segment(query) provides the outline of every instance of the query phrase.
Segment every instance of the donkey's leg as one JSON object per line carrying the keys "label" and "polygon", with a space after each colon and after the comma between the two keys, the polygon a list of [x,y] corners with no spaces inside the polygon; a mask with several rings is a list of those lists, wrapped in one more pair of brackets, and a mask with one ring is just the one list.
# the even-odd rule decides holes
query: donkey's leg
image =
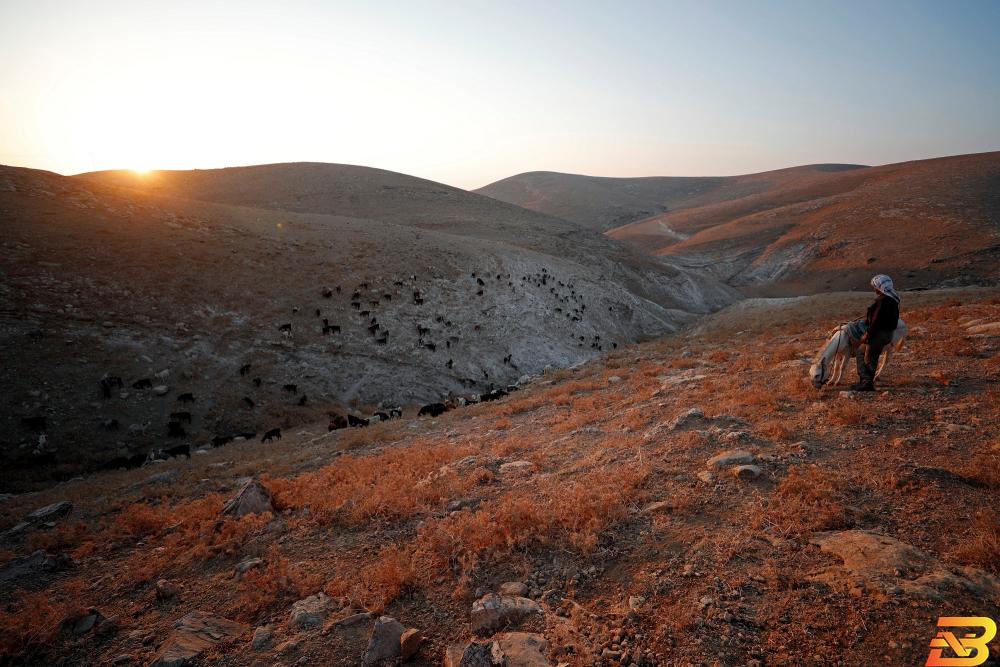
{"label": "donkey's leg", "polygon": [[837,386],[840,382],[846,357],[842,354],[838,353],[834,360],[831,380],[829,384],[832,386]]}
{"label": "donkey's leg", "polygon": [[885,348],[879,364],[875,374],[875,379],[877,379],[882,373],[884,369],[888,364],[892,355],[893,351],[893,347],[890,345]]}

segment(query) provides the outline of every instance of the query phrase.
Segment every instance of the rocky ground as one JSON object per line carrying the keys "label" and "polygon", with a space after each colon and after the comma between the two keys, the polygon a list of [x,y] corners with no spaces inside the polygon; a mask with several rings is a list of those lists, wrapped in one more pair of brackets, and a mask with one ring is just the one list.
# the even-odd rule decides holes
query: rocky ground
{"label": "rocky ground", "polygon": [[329,434],[322,423],[289,429],[278,443],[237,442],[143,469],[100,474],[2,500],[3,552],[0,580],[2,656],[11,664],[304,665],[310,664],[593,665],[797,665],[922,664],[939,615],[1000,615],[1000,528],[994,508],[1000,481],[1000,389],[1000,290],[907,292],[902,311],[912,334],[874,394],[812,389],[806,370],[829,328],[861,312],[868,298],[844,294],[794,299],[747,301],[728,308],[677,335],[616,350],[575,369],[546,374],[501,401],[451,411],[435,419],[408,418]]}

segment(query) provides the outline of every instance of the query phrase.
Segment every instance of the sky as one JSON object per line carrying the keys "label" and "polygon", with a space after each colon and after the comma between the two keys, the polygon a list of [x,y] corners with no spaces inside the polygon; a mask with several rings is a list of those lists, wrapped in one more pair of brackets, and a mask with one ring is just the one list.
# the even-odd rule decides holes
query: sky
{"label": "sky", "polygon": [[1000,149],[1000,1],[957,1],[615,2],[520,0],[214,2],[0,0],[0,163],[70,173],[112,168],[181,169],[301,161],[372,165],[470,189],[524,171],[545,170],[606,176],[729,175],[821,162],[876,164]]}

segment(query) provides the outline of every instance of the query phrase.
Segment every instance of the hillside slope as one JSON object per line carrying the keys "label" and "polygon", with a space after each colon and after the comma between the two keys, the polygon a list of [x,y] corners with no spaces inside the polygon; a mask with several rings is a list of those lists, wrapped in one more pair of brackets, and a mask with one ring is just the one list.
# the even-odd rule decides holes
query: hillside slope
{"label": "hillside slope", "polygon": [[[237,665],[309,664],[358,665],[381,613],[422,631],[424,642],[408,665],[445,665],[447,651],[476,639],[508,651],[518,644],[541,665],[681,665],[924,664],[939,616],[1000,615],[1000,528],[994,508],[1000,485],[1000,387],[1000,291],[980,289],[903,294],[910,339],[888,368],[877,393],[857,395],[811,389],[806,370],[830,325],[861,313],[869,299],[851,294],[742,302],[707,318],[685,334],[619,350],[578,368],[553,374],[500,401],[448,412],[439,418],[392,421],[367,429],[326,433],[323,423],[297,428],[276,444],[238,443],[149,469],[97,475],[0,503],[0,529],[14,526],[29,513],[58,502],[45,522],[2,534],[6,565],[0,567],[0,658],[30,664],[106,664],[119,658],[146,665],[188,636],[174,625],[195,611],[212,616],[225,632],[203,633],[196,664]],[[251,476],[259,476],[272,498],[241,519],[219,514],[226,501]],[[479,599],[500,589],[527,599],[500,603],[500,624]],[[33,561],[9,561],[39,550]]]}
{"label": "hillside slope", "polygon": [[873,272],[890,273],[905,287],[928,287],[937,285],[995,283],[1000,277],[1000,153],[983,153],[859,169],[803,182],[793,182],[763,193],[655,216],[608,232],[610,236],[657,255],[687,258],[726,281],[754,294],[804,294],[863,286]]}
{"label": "hillside slope", "polygon": [[589,228],[604,231],[664,212],[738,198],[767,191],[786,183],[821,178],[825,175],[859,168],[855,165],[828,164],[807,166],[733,177],[659,177],[625,178],[598,177],[552,172],[530,172],[513,176],[480,188],[475,192],[515,205],[580,223]]}
{"label": "hillside slope", "polygon": [[[549,219],[471,194],[468,211],[454,202],[461,193],[419,207],[428,225],[390,194],[384,216],[363,218],[221,204],[144,191],[94,178],[69,178],[25,169],[1,168],[0,213],[5,225],[0,249],[0,347],[6,360],[0,372],[5,387],[0,450],[3,465],[22,471],[4,479],[4,486],[57,478],[167,444],[204,443],[210,439],[292,425],[350,409],[365,417],[378,406],[421,404],[453,394],[477,394],[553,366],[566,367],[619,345],[671,331],[694,316],[730,303],[735,293],[716,281],[638,253],[567,222]],[[375,216],[367,189],[345,212]],[[174,413],[191,413],[174,439],[166,436]],[[121,377],[124,384],[103,396],[99,382],[104,376]],[[144,379],[166,395],[130,385]],[[22,420],[45,418],[44,433]],[[179,395],[193,393],[193,404],[180,403]]]}

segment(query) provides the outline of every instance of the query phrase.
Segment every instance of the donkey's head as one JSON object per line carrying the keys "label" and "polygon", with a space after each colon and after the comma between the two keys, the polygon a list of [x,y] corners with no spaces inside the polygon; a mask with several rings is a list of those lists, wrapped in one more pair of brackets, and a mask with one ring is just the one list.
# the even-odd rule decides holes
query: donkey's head
{"label": "donkey's head", "polygon": [[828,365],[824,357],[820,357],[810,366],[809,373],[811,382],[816,389],[820,388],[829,381],[829,376]]}

